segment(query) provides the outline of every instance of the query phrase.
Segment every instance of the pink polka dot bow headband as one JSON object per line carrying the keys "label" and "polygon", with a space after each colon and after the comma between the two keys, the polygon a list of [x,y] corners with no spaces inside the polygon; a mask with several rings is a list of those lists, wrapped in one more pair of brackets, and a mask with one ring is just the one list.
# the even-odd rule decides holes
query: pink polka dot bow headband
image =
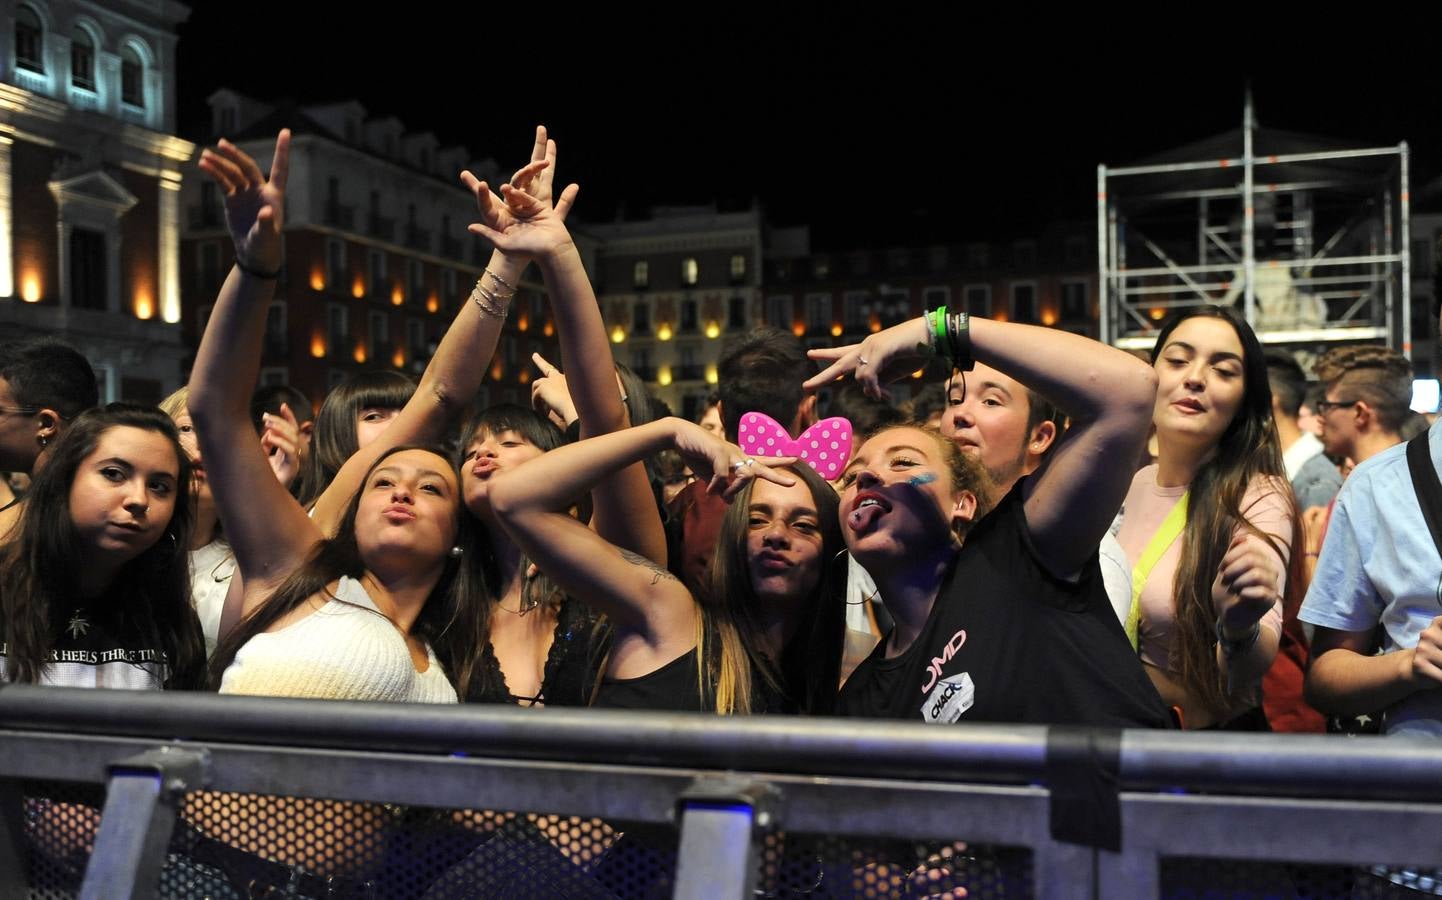
{"label": "pink polka dot bow headband", "polygon": [[832,417],[813,424],[797,438],[792,438],[785,428],[763,412],[747,412],[741,418],[738,433],[738,442],[742,451],[753,456],[776,457],[796,457],[809,464],[826,480],[834,481],[849,460],[853,433],[851,423],[843,417]]}

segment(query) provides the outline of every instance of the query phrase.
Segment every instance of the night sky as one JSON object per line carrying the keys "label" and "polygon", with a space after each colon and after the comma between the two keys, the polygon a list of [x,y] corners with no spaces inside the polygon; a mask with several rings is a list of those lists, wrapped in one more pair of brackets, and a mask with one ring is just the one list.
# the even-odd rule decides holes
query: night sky
{"label": "night sky", "polygon": [[[1336,23],[1326,41],[1253,21],[1252,53],[1242,54],[1238,36],[1226,30],[1178,41],[1176,25],[1148,37],[1108,35],[1096,25],[1048,21],[1042,38],[1035,22],[952,21],[918,9],[890,14],[906,27],[837,7],[717,7],[683,20],[672,7],[642,12],[610,6],[605,17],[550,12],[552,7],[487,5],[482,19],[458,20],[451,8],[416,2],[358,19],[359,4],[341,14],[293,11],[336,4],[250,4],[241,23],[228,5],[203,0],[179,31],[181,134],[198,138],[209,121],[204,97],[222,84],[267,100],[288,95],[309,103],[358,98],[372,115],[398,115],[410,131],[428,130],[512,169],[524,160],[535,123],[546,123],[560,144],[560,177],[583,186],[577,214],[586,221],[639,216],[653,203],[714,203],[742,209],[756,196],[775,224],[810,224],[818,248],[1007,238],[1032,233],[1054,218],[1093,216],[1096,163],[1122,164],[1239,126],[1245,86],[1250,82],[1261,124],[1375,145],[1408,140],[1414,149],[1414,191],[1442,170],[1442,72],[1426,28],[1368,32],[1364,25]],[[1414,48],[1390,45],[1398,36],[1419,42]]]}

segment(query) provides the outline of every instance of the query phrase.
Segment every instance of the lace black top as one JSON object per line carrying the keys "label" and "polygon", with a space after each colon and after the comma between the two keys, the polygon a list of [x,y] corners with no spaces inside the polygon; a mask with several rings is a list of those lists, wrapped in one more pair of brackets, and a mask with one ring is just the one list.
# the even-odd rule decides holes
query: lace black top
{"label": "lace black top", "polygon": [[463,696],[463,702],[480,703],[509,703],[524,706],[532,706],[542,703],[547,706],[588,706],[609,639],[609,628],[597,627],[598,617],[587,605],[565,596],[559,607],[553,638],[544,668],[541,688],[536,696],[517,696],[509,690],[492,645],[487,643],[469,689]]}

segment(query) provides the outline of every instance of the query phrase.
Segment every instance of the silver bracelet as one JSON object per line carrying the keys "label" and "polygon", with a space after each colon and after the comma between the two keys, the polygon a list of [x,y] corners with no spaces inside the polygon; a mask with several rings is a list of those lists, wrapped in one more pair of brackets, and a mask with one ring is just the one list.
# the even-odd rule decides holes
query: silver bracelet
{"label": "silver bracelet", "polygon": [[510,291],[513,296],[517,288],[486,267],[484,274],[489,276],[499,285],[503,288]]}
{"label": "silver bracelet", "polygon": [[508,315],[509,302],[514,295],[507,296],[503,298],[498,297],[493,293],[482,286],[479,278],[469,298],[482,310],[482,314],[492,318],[503,319]]}

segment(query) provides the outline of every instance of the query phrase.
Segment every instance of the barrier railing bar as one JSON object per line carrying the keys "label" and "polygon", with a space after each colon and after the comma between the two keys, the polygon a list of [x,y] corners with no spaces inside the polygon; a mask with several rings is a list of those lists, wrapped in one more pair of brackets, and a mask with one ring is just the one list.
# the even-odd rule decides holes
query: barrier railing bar
{"label": "barrier railing bar", "polygon": [[1395,864],[1399,865],[1442,864],[1442,805],[1381,803],[1354,801],[1130,794],[1121,795],[1126,851],[1172,857],[1203,857],[1339,865]]}
{"label": "barrier railing bar", "polygon": [[[410,755],[206,744],[210,759],[211,790],[449,808],[473,803],[486,808],[655,822],[669,821],[677,796],[704,770],[647,768],[539,761],[415,757]],[[937,782],[805,776],[756,772],[744,776],[773,783],[782,791],[774,812],[779,827],[800,831],[831,832],[849,828],[855,834],[913,839],[965,837],[978,842],[1036,845],[1049,839],[1047,790],[1035,786],[961,785]],[[108,763],[154,746],[139,739],[27,734],[0,730],[0,745],[7,749],[0,763],[0,777],[101,782]]]}

